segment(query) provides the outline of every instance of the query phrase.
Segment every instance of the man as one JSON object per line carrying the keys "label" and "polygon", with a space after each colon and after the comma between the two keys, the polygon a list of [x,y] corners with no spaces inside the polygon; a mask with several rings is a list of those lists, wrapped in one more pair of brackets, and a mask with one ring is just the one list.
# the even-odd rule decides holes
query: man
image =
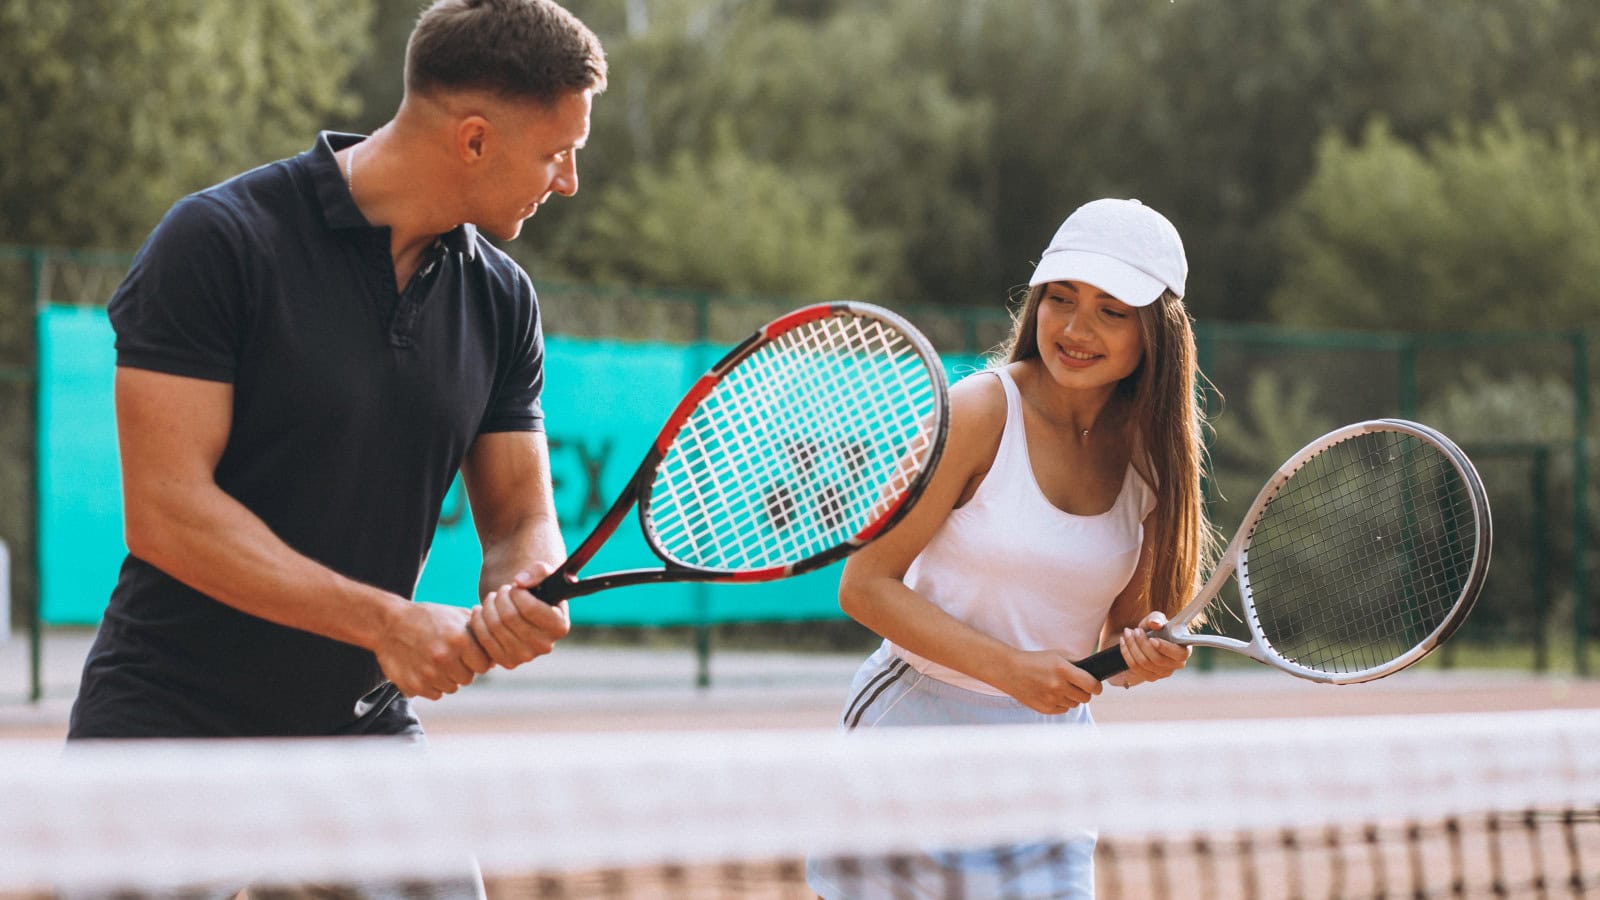
{"label": "man", "polygon": [[[570,627],[565,608],[545,605],[526,591],[566,555],[554,512],[540,402],[544,346],[535,295],[526,273],[477,231],[510,241],[544,201],[577,192],[576,155],[587,139],[592,98],[606,87],[606,63],[599,42],[581,22],[550,0],[438,0],[420,16],[407,49],[404,98],[394,118],[368,138],[324,132],[304,154],[254,170],[179,201],[149,238],[108,306],[119,352],[115,387],[129,553],[87,661],[68,738],[422,734],[406,696],[438,699],[496,665],[512,667],[546,653]],[[449,486],[461,472],[484,553],[477,607],[468,608],[411,601]],[[387,681],[403,696],[385,703],[368,696]]]}

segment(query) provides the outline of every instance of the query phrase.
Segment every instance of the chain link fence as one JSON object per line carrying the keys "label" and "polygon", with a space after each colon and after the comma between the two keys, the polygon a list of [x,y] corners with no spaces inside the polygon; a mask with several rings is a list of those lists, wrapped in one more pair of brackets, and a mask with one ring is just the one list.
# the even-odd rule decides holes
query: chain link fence
{"label": "chain link fence", "polygon": [[[1588,408],[1594,383],[1593,330],[1437,335],[1292,330],[1268,326],[1202,322],[1196,327],[1201,363],[1211,385],[1204,394],[1211,420],[1214,473],[1207,486],[1214,520],[1226,536],[1263,482],[1284,458],[1317,435],[1352,420],[1394,416],[1421,420],[1449,434],[1469,452],[1485,478],[1495,517],[1495,556],[1488,587],[1467,626],[1442,657],[1445,665],[1499,665],[1589,673],[1587,642],[1600,627],[1587,605],[1594,564],[1589,514],[1600,500],[1590,477],[1600,437]],[[13,625],[37,636],[39,504],[51,501],[37,496],[37,399],[42,373],[37,371],[36,312],[47,305],[103,306],[128,266],[127,255],[0,247],[0,500],[0,536],[12,549]],[[784,297],[748,297],[540,281],[539,294],[546,331],[554,336],[628,342],[729,345],[800,302]],[[1006,303],[999,296],[990,307],[939,307],[878,300],[914,321],[947,357],[958,358],[958,376],[1003,342],[1011,324]]]}

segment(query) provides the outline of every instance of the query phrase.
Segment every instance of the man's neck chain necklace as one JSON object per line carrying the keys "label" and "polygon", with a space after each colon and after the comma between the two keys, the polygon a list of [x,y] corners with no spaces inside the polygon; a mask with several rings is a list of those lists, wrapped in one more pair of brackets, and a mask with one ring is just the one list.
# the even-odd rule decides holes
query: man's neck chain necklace
{"label": "man's neck chain necklace", "polygon": [[345,177],[348,189],[353,197],[353,165],[356,154],[356,145],[351,145],[347,153],[345,172]]}

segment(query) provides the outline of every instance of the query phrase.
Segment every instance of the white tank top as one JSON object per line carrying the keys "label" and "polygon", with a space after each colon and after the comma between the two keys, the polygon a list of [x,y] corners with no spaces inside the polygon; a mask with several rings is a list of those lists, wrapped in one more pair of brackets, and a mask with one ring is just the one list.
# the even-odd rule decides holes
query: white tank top
{"label": "white tank top", "polygon": [[[953,511],[906,572],[905,583],[958,620],[1013,647],[1026,650],[1060,649],[1076,660],[1094,652],[1111,603],[1130,580],[1138,561],[1143,535],[1142,522],[1155,506],[1155,494],[1130,465],[1113,508],[1099,515],[1081,516],[1061,511],[1044,496],[1034,476],[1025,435],[1020,394],[1008,371],[997,369],[973,377],[1000,376],[1007,403],[1006,421],[994,462],[971,499]],[[893,651],[922,673],[970,690],[999,696],[997,688],[886,642]]]}

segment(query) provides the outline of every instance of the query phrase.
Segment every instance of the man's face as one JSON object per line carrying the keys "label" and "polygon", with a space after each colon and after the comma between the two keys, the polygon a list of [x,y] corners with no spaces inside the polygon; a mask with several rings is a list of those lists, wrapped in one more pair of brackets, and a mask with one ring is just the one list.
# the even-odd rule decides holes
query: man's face
{"label": "man's face", "polygon": [[502,241],[518,237],[523,222],[554,194],[573,196],[579,188],[576,155],[588,139],[593,91],[570,92],[548,107],[533,101],[506,102],[494,116],[495,138],[485,174],[487,183],[474,213],[473,223]]}

